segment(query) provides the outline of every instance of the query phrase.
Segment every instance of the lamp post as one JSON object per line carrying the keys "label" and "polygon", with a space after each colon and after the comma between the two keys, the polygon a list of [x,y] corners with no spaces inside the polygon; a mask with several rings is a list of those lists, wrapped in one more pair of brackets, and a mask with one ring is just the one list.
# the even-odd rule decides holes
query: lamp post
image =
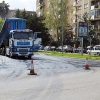
{"label": "lamp post", "polygon": [[61,0],[62,4],[62,54],[63,52],[63,39],[64,27],[64,13],[63,4],[63,0]]}

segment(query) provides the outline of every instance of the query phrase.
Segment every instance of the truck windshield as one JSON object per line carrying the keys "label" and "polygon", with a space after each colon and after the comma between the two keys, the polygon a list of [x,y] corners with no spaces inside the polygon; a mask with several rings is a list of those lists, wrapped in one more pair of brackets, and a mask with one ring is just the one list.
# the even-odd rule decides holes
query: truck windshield
{"label": "truck windshield", "polygon": [[33,39],[33,33],[25,32],[21,33],[23,32],[19,33],[21,32],[15,32],[13,35],[14,39]]}

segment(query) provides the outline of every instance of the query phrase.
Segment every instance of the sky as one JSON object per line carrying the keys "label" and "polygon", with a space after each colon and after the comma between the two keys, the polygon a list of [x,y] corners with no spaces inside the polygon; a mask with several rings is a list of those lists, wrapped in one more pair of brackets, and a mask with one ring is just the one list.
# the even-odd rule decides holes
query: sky
{"label": "sky", "polygon": [[[25,10],[30,11],[36,11],[36,0],[4,0],[6,4],[7,3],[11,6],[8,8],[12,10],[16,9],[20,9],[21,10],[25,8]],[[1,3],[3,0],[0,0]]]}

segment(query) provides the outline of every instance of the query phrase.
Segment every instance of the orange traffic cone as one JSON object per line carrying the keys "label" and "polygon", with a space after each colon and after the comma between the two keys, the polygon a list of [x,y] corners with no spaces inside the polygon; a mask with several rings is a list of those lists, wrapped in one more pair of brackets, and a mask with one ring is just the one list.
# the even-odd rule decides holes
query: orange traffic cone
{"label": "orange traffic cone", "polygon": [[34,62],[35,61],[31,60],[31,64],[30,73],[29,75],[37,75],[34,70]]}
{"label": "orange traffic cone", "polygon": [[86,62],[84,66],[85,69],[89,69],[88,60],[88,58],[86,58]]}

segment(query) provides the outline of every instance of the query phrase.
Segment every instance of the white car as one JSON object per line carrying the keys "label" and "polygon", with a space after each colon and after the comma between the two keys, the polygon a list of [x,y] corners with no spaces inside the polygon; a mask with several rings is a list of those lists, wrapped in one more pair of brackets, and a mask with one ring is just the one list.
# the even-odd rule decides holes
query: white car
{"label": "white car", "polygon": [[92,48],[87,50],[87,53],[90,54],[96,55],[100,55],[100,45],[96,45]]}

